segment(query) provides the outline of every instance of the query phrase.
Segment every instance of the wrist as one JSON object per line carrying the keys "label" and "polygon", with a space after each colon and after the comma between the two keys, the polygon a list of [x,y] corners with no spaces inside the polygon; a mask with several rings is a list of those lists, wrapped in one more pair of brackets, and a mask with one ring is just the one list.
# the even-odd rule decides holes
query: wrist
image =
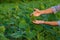
{"label": "wrist", "polygon": [[42,9],[41,14],[45,14],[46,12],[47,11],[43,10]]}
{"label": "wrist", "polygon": [[48,22],[44,21],[43,25],[44,24],[48,24]]}
{"label": "wrist", "polygon": [[51,8],[44,10],[42,10],[42,14],[46,14],[53,13]]}

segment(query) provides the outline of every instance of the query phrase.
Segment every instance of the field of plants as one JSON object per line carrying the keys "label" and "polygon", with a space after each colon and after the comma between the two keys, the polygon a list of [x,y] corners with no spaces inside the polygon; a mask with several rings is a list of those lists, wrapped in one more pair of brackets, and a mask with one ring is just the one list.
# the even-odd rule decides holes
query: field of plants
{"label": "field of plants", "polygon": [[45,14],[38,17],[32,16],[29,15],[34,11],[34,8],[38,8],[40,10],[44,10],[53,6],[55,6],[59,4],[60,4],[60,0],[0,0],[0,40],[60,40],[60,26],[52,26],[43,24],[37,25],[32,23],[33,20],[39,20],[52,21],[56,21],[60,20],[60,12],[58,12],[55,14],[49,14],[45,15]]}

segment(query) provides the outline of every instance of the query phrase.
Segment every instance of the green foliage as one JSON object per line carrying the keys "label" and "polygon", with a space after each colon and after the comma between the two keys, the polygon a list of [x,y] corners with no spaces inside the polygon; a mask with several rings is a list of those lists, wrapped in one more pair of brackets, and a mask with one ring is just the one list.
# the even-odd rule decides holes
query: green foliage
{"label": "green foliage", "polygon": [[57,26],[52,26],[43,24],[37,25],[32,23],[32,21],[37,19],[38,20],[51,21],[55,21],[59,20],[60,16],[59,12],[56,14],[52,14],[42,15],[38,17],[32,16],[29,15],[34,11],[34,8],[39,8],[37,9],[43,10],[48,8],[59,4],[60,3],[59,0],[16,0],[18,1],[14,0],[1,0],[0,3],[1,1],[0,8],[0,40],[60,40],[60,27],[59,26],[55,27]]}
{"label": "green foliage", "polygon": [[5,27],[4,26],[0,26],[0,33],[4,33],[5,31]]}
{"label": "green foliage", "polygon": [[0,33],[0,40],[10,40],[8,39],[7,39],[4,35]]}

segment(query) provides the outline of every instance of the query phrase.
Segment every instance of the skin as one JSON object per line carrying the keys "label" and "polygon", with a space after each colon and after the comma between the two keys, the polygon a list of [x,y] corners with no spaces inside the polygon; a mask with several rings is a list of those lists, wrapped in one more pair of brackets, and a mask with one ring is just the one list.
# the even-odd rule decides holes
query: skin
{"label": "skin", "polygon": [[[33,16],[31,15],[35,16],[39,16],[43,14],[49,14],[53,13],[53,9],[51,8],[44,10],[35,9],[35,11],[30,15]],[[56,26],[58,25],[58,22],[56,21],[49,21],[37,20],[33,20],[35,21],[31,21],[35,24],[46,24]]]}

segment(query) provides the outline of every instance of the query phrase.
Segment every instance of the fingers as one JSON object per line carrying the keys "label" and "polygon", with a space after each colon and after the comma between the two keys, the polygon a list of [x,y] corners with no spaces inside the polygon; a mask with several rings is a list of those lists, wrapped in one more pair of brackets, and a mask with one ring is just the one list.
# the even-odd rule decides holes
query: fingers
{"label": "fingers", "polygon": [[33,13],[29,16],[33,16],[34,12]]}
{"label": "fingers", "polygon": [[41,10],[34,8],[35,11],[39,12]]}
{"label": "fingers", "polygon": [[40,24],[38,20],[33,20],[35,21],[31,21],[36,24]]}
{"label": "fingers", "polygon": [[36,12],[35,10],[30,16],[34,16],[32,15],[36,13]]}
{"label": "fingers", "polygon": [[33,16],[33,12],[32,14],[29,16]]}
{"label": "fingers", "polygon": [[34,16],[32,15],[36,16],[39,16],[40,14],[39,15],[40,11],[41,10],[34,8],[35,11],[29,16]]}
{"label": "fingers", "polygon": [[34,23],[37,21],[35,20],[36,21],[31,21]]}
{"label": "fingers", "polygon": [[45,22],[40,20],[39,20],[36,20],[32,21],[33,23],[38,24],[43,24]]}

